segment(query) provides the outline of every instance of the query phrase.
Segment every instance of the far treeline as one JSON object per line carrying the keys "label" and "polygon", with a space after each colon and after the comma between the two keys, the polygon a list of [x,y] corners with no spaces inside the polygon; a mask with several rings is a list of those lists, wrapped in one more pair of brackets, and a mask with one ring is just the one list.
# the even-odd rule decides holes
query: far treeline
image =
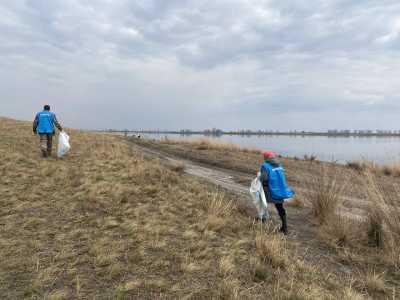
{"label": "far treeline", "polygon": [[316,136],[349,137],[353,136],[366,137],[371,137],[375,136],[382,137],[395,136],[400,137],[400,130],[329,130],[324,132],[306,131],[299,131],[295,130],[291,131],[265,130],[246,130],[226,131],[216,128],[199,131],[187,129],[177,130],[145,130],[111,129],[101,130],[101,132],[119,133],[152,134],[169,134],[192,135],[220,136],[225,135],[255,136],[281,135],[294,136]]}

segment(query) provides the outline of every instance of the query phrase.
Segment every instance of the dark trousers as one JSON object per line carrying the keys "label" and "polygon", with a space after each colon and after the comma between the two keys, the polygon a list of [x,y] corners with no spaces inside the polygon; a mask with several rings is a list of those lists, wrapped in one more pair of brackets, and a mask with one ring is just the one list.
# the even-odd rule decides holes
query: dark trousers
{"label": "dark trousers", "polygon": [[283,203],[275,203],[275,206],[281,219],[283,219],[286,215],[286,211],[283,205]]}
{"label": "dark trousers", "polygon": [[269,191],[269,187],[268,186],[263,184],[263,187],[264,193],[268,203],[274,203],[280,217],[283,220],[286,215],[286,213],[285,209],[283,205],[283,202],[277,203],[275,203],[272,199]]}
{"label": "dark trousers", "polygon": [[288,234],[287,221],[286,217],[286,213],[285,209],[283,205],[283,203],[275,203],[275,206],[277,210],[282,222],[282,226],[280,230],[282,232],[286,235]]}
{"label": "dark trousers", "polygon": [[282,222],[282,226],[281,231],[283,231],[286,235],[287,233],[287,227],[286,212],[283,202],[277,203],[274,202],[271,197],[269,191],[269,187],[265,185],[263,185],[264,192],[268,203],[272,202],[273,203],[274,203],[279,215]]}
{"label": "dark trousers", "polygon": [[40,136],[40,146],[42,153],[44,157],[51,156],[52,150],[52,148],[53,134],[39,134]]}

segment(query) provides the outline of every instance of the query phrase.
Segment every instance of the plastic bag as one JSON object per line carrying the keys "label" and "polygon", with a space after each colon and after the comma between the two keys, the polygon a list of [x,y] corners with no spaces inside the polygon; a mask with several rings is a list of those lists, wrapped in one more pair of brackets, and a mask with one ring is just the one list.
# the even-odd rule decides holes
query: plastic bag
{"label": "plastic bag", "polygon": [[58,144],[57,156],[60,157],[62,157],[67,154],[67,153],[71,148],[69,141],[70,138],[69,137],[63,130],[59,135]]}
{"label": "plastic bag", "polygon": [[258,176],[252,182],[250,188],[250,194],[252,198],[254,204],[257,210],[259,219],[264,220],[268,219],[269,215],[267,207],[267,203],[262,185],[260,178],[261,175],[260,172],[256,175]]}

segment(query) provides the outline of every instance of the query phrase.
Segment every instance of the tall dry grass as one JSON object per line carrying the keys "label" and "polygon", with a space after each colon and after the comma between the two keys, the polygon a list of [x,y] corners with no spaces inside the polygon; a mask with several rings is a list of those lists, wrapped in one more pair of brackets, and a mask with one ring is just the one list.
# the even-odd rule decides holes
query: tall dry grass
{"label": "tall dry grass", "polygon": [[381,172],[385,175],[390,176],[400,177],[400,162],[394,162],[384,165],[380,168]]}
{"label": "tall dry grass", "polygon": [[320,224],[324,224],[337,215],[339,208],[343,201],[342,199],[343,193],[346,187],[345,183],[347,174],[340,169],[333,166],[320,165],[319,169],[312,177],[308,183],[307,196],[307,200],[311,205],[311,209],[314,216]]}
{"label": "tall dry grass", "polygon": [[371,295],[382,296],[386,294],[388,290],[386,285],[385,274],[384,272],[380,273],[376,272],[376,270],[367,270],[364,275],[365,277],[364,282],[366,291]]}
{"label": "tall dry grass", "polygon": [[218,193],[216,194],[212,194],[203,204],[207,213],[207,216],[205,221],[205,225],[208,230],[215,231],[220,231],[228,224],[232,221],[232,217],[237,210],[237,206],[222,193]]}
{"label": "tall dry grass", "polygon": [[350,161],[346,163],[346,166],[351,169],[353,169],[359,172],[363,172],[368,171],[376,174],[380,174],[388,176],[400,177],[400,162],[398,161],[394,161],[389,163],[383,164],[378,164],[372,161],[365,160],[361,160],[359,161]]}
{"label": "tall dry grass", "polygon": [[392,189],[385,188],[377,181],[375,176],[370,172],[365,172],[365,189],[367,198],[369,202],[367,218],[368,218],[368,233],[371,241],[375,246],[383,248],[386,261],[400,270],[400,249],[399,245],[400,237],[400,185],[398,184],[394,185]]}
{"label": "tall dry grass", "polygon": [[193,146],[198,150],[212,150],[231,151],[249,153],[261,153],[261,150],[249,147],[242,147],[238,145],[231,142],[227,141],[218,140],[210,138],[199,138],[191,140],[175,140],[166,138],[161,140],[161,143],[170,144],[176,144],[189,145]]}
{"label": "tall dry grass", "polygon": [[319,235],[325,242],[333,247],[340,247],[338,248],[357,246],[364,242],[365,238],[365,233],[362,228],[365,226],[365,222],[358,219],[355,219],[350,216],[344,215],[339,213],[331,216],[323,223],[319,229]]}
{"label": "tall dry grass", "polygon": [[286,239],[281,235],[272,233],[272,230],[266,230],[262,228],[257,231],[255,239],[256,247],[257,254],[261,261],[275,268],[284,268],[288,265],[289,261],[287,250]]}
{"label": "tall dry grass", "polygon": [[366,205],[364,205],[365,213],[365,218],[341,211],[340,208],[343,202],[343,192],[346,188],[345,182],[347,182],[346,177],[342,170],[333,166],[329,169],[322,166],[320,174],[316,175],[312,181],[312,186],[309,187],[308,198],[311,204],[312,211],[321,226],[319,232],[325,240],[338,247],[360,246],[366,240],[370,246],[381,248],[386,261],[397,268],[400,266],[400,249],[397,244],[400,240],[400,184],[395,184],[389,186],[378,180],[375,174],[369,168],[359,175],[360,179],[363,183],[363,189],[365,196]]}
{"label": "tall dry grass", "polygon": [[352,215],[351,211],[346,213],[340,210],[342,203],[343,190],[346,189],[341,179],[342,184],[339,184],[338,178],[343,179],[343,174],[337,169],[321,169],[321,176],[317,176],[313,181],[314,185],[314,190],[309,189],[308,200],[310,201],[313,213],[321,226],[318,231],[323,240],[334,247],[340,247],[353,248],[360,252],[362,247],[371,246],[378,248],[379,257],[383,258],[385,263],[392,266],[398,270],[400,269],[400,249],[399,245],[400,237],[400,184],[397,183],[389,186],[377,178],[376,174],[368,170],[359,175],[360,179],[363,183],[363,190],[365,194],[365,199],[360,199],[365,202],[365,216]]}

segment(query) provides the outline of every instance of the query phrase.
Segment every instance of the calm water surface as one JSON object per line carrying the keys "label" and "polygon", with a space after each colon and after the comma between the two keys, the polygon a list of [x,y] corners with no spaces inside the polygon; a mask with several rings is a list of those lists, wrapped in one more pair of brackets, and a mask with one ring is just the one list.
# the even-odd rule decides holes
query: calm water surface
{"label": "calm water surface", "polygon": [[[330,137],[310,136],[306,137],[296,136],[234,136],[224,135],[220,137],[211,137],[210,139],[230,142],[245,147],[249,147],[261,149],[270,149],[285,156],[302,158],[306,155],[316,155],[319,160],[330,161],[336,161],[342,163],[349,161],[360,160],[365,159],[374,161],[381,164],[400,161],[400,138],[396,137]],[[206,137],[199,135],[186,136],[177,134],[148,134],[144,136],[150,138],[161,139],[165,138],[177,140],[190,140],[203,139]]]}

